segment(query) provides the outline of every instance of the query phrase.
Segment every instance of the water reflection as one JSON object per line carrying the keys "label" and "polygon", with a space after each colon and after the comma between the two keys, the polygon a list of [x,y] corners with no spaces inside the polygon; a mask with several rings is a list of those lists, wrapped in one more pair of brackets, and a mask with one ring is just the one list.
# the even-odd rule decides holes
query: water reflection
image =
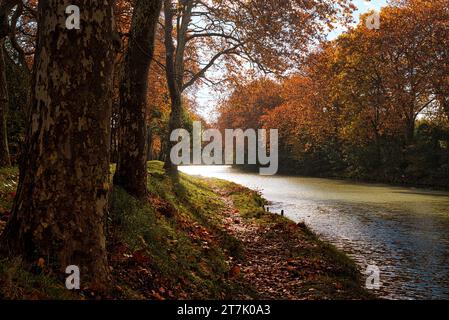
{"label": "water reflection", "polygon": [[353,257],[363,271],[368,264],[375,264],[380,268],[382,286],[378,293],[383,297],[394,299],[438,298],[449,299],[449,193],[409,188],[393,187],[382,185],[353,183],[337,180],[283,176],[261,176],[256,174],[240,172],[228,166],[192,166],[180,168],[186,173],[226,179],[261,191],[264,197],[272,202],[271,209],[279,213],[282,208],[288,217],[298,222],[303,220],[316,232]]}

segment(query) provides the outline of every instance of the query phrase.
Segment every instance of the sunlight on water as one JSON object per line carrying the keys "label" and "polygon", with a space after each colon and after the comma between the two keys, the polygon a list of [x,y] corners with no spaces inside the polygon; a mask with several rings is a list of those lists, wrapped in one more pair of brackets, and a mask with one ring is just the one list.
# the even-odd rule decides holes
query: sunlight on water
{"label": "sunlight on water", "polygon": [[449,298],[449,193],[419,189],[372,184],[361,184],[338,180],[283,176],[262,176],[252,173],[241,172],[229,166],[186,166],[179,169],[185,173],[226,179],[261,191],[264,197],[271,202],[271,211],[279,212],[282,208],[288,217],[297,222],[304,221],[316,232],[353,257],[363,272],[368,264],[375,264],[380,268],[382,287],[378,292],[380,296],[393,299],[400,298]]}

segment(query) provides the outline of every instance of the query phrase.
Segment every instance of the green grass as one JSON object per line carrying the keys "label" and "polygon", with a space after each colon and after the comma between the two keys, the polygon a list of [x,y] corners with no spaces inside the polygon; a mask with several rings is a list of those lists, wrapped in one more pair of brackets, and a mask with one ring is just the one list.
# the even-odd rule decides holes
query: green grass
{"label": "green grass", "polygon": [[48,300],[56,299],[59,300],[82,299],[82,296],[66,289],[64,284],[62,281],[58,281],[55,277],[43,273],[37,274],[27,271],[23,267],[22,262],[18,259],[5,259],[0,261],[0,299],[17,300],[35,300],[39,299]]}
{"label": "green grass", "polygon": [[169,287],[175,287],[177,282],[185,284],[184,289],[190,298],[205,298],[209,299],[231,297],[235,289],[235,283],[226,280],[229,270],[228,259],[229,255],[237,256],[241,254],[241,244],[234,238],[221,230],[219,215],[223,207],[222,202],[203,180],[180,173],[179,182],[164,173],[161,162],[152,161],[148,165],[148,187],[150,194],[149,204],[139,202],[128,195],[120,188],[114,188],[113,195],[112,224],[115,228],[119,239],[123,240],[132,250],[144,250],[150,261],[150,267],[166,280],[170,280]]}
{"label": "green grass", "polygon": [[234,204],[244,218],[259,218],[267,215],[263,207],[267,202],[261,195],[259,192],[249,189],[237,184],[230,182],[222,180],[216,179],[210,179],[215,184],[225,190],[227,190],[226,195],[231,196]]}
{"label": "green grass", "polygon": [[[229,256],[240,257],[242,251],[240,242],[222,230],[219,225],[220,220],[218,216],[224,205],[204,180],[181,174],[178,183],[165,174],[161,162],[149,162],[148,167],[148,188],[151,196],[148,203],[139,202],[117,186],[113,189],[111,210],[109,218],[109,231],[114,234],[113,240],[123,242],[131,253],[144,251],[149,261],[147,268],[162,278],[162,282],[169,288],[174,288],[182,282],[182,290],[188,298],[208,299],[217,298],[231,298],[235,290],[240,292],[245,289],[237,282],[228,280],[229,265],[228,260]],[[63,282],[56,279],[51,275],[42,274],[38,275],[26,270],[18,260],[13,261],[6,259],[0,261],[0,297],[10,299],[28,299],[32,298],[51,299],[82,298],[64,289]],[[17,168],[0,169],[0,204],[6,214],[11,208],[18,177]],[[128,283],[123,283],[118,276],[115,282],[123,288],[122,298],[139,298],[146,297]],[[112,172],[116,169],[111,165]]]}

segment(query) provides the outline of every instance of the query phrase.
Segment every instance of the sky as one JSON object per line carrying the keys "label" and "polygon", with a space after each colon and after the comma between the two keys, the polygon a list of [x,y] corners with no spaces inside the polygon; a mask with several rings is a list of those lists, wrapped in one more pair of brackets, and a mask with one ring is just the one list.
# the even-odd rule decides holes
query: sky
{"label": "sky", "polygon": [[[382,7],[387,5],[387,0],[373,0],[369,1],[365,0],[355,0],[354,3],[358,9],[358,10],[354,12],[353,16],[355,20],[356,25],[359,21],[359,16],[364,13],[369,12],[367,11],[374,10],[379,11]],[[346,30],[343,28],[337,28],[332,32],[328,35],[328,39],[334,39],[343,32]]]}
{"label": "sky", "polygon": [[[217,93],[212,89],[205,85],[199,88],[195,94],[195,98],[197,102],[198,106],[198,113],[207,121],[213,120],[215,117],[214,111],[216,108],[218,101]],[[382,7],[387,5],[387,0],[373,0],[369,1],[365,0],[353,0],[354,3],[358,9],[354,14],[355,23],[358,23],[360,15],[373,9],[379,11]],[[339,35],[346,30],[343,28],[337,28],[332,32],[328,35],[328,39],[332,40],[339,36]]]}

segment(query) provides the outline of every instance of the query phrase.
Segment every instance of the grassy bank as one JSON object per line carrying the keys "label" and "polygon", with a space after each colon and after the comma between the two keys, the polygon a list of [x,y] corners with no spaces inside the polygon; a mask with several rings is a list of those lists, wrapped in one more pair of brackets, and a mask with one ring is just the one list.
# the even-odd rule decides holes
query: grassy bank
{"label": "grassy bank", "polygon": [[[158,299],[250,299],[256,298],[341,299],[370,298],[369,294],[362,289],[360,276],[353,262],[332,246],[319,240],[306,226],[296,224],[282,217],[268,213],[263,210],[264,201],[258,193],[229,182],[215,179],[206,179],[180,174],[179,180],[174,180],[165,174],[161,162],[150,162],[148,167],[149,173],[149,197],[146,203],[138,202],[119,188],[112,190],[108,228],[108,252],[112,277],[111,292],[100,294],[85,288],[74,295],[63,288],[63,275],[57,275],[34,268],[24,268],[19,260],[0,260],[0,298],[19,299],[65,298]],[[11,207],[17,180],[17,171],[13,169],[1,169],[0,177],[0,231]],[[267,294],[265,286],[272,283],[265,280],[265,272],[277,275],[275,293]],[[267,242],[267,249],[272,244],[272,252],[255,252],[260,245],[251,239]],[[276,265],[262,262],[274,260],[264,256],[278,251]],[[290,287],[281,288],[285,281]],[[270,272],[270,267],[275,268],[275,272]]]}

